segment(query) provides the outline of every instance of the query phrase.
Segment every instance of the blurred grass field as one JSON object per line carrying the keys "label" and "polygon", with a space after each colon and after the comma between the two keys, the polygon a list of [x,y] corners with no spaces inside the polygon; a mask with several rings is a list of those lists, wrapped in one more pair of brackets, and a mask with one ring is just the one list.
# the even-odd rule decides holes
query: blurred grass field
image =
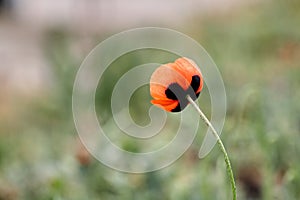
{"label": "blurred grass field", "polygon": [[[283,1],[277,0],[265,2],[229,12],[204,16],[196,16],[187,22],[183,32],[195,39],[206,49],[216,63],[223,77],[227,94],[227,117],[221,137],[230,156],[238,188],[238,199],[282,199],[295,200],[300,199],[300,89],[300,1]],[[16,94],[8,96],[5,91],[1,93],[0,132],[0,200],[26,199],[30,200],[95,199],[113,200],[146,199],[180,200],[213,199],[230,199],[231,195],[222,154],[216,146],[205,159],[199,160],[197,154],[204,135],[198,134],[192,146],[177,162],[166,168],[156,172],[141,174],[130,174],[117,172],[103,165],[88,154],[78,139],[72,117],[71,101],[74,78],[84,56],[77,58],[71,50],[72,42],[77,36],[61,28],[45,32],[43,52],[47,57],[53,79],[49,87],[33,98]],[[97,89],[96,102],[97,114],[102,125],[108,123],[111,116],[110,106],[110,96],[113,84],[125,72],[119,70],[118,66],[131,66],[152,61],[171,62],[172,54],[148,51],[134,52],[119,58],[106,73],[108,80],[101,80],[104,85]],[[131,113],[136,122],[142,125],[149,122],[147,111],[150,106],[149,87],[145,86],[137,91],[132,100]],[[121,137],[117,140],[123,148],[132,151],[143,151],[143,145],[138,142],[134,142],[125,137]],[[205,91],[200,96],[199,102],[205,113],[210,114],[209,92]],[[95,44],[103,40],[109,33],[94,36]]]}

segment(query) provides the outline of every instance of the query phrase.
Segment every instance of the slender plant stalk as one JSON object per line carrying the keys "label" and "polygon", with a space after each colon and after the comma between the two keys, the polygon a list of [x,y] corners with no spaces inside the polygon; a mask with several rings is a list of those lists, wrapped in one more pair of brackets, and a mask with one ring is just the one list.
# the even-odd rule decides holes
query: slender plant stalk
{"label": "slender plant stalk", "polygon": [[211,128],[212,132],[216,138],[219,146],[224,155],[226,165],[227,169],[227,173],[229,177],[231,185],[233,200],[236,200],[236,187],[232,169],[228,155],[224,146],[218,134],[210,122],[205,115],[198,106],[192,99],[188,94],[187,99],[191,104],[197,111],[199,114],[201,118],[208,127]]}

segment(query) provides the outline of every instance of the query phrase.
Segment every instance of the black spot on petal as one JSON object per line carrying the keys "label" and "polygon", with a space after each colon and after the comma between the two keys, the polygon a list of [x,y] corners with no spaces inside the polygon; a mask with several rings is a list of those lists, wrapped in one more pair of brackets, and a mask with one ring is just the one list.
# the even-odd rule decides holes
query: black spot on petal
{"label": "black spot on petal", "polygon": [[182,90],[183,90],[181,86],[177,83],[174,83],[170,84],[168,88],[165,91],[166,97],[172,100],[178,100],[178,97],[175,95],[178,93]]}
{"label": "black spot on petal", "polygon": [[197,92],[198,88],[199,88],[201,79],[198,75],[194,75],[193,77],[192,75],[192,79],[191,84],[190,84],[194,91],[195,92]]}
{"label": "black spot on petal", "polygon": [[196,100],[200,93],[199,91],[196,95],[195,93],[198,89],[200,85],[200,77],[197,75],[196,75],[192,77],[192,80],[190,85],[188,89],[184,90],[178,83],[174,83],[170,84],[168,88],[165,91],[166,97],[169,99],[174,100],[178,100],[178,102],[177,106],[173,109],[170,111],[175,112],[179,112],[183,110],[189,103],[186,97],[187,97],[188,94],[193,100]]}

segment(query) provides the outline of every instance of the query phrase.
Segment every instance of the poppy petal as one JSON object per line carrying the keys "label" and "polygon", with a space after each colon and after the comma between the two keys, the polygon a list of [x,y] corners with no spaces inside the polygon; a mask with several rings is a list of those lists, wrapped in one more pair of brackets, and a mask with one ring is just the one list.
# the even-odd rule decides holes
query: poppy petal
{"label": "poppy petal", "polygon": [[161,108],[163,108],[163,109],[171,112],[173,109],[177,107],[178,103],[178,101],[170,100],[166,99],[168,100],[161,99],[159,100],[151,100],[151,103]]}

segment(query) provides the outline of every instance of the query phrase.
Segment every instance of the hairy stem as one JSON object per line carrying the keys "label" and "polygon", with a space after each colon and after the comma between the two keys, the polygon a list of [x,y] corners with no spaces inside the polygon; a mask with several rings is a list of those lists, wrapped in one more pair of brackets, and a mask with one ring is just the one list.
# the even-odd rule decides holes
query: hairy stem
{"label": "hairy stem", "polygon": [[229,158],[225,148],[218,134],[210,122],[205,115],[198,106],[192,99],[188,94],[187,99],[191,104],[197,111],[204,122],[212,131],[213,135],[216,137],[218,145],[224,155],[227,171],[227,173],[229,177],[231,185],[233,200],[236,200],[236,187],[233,173]]}

